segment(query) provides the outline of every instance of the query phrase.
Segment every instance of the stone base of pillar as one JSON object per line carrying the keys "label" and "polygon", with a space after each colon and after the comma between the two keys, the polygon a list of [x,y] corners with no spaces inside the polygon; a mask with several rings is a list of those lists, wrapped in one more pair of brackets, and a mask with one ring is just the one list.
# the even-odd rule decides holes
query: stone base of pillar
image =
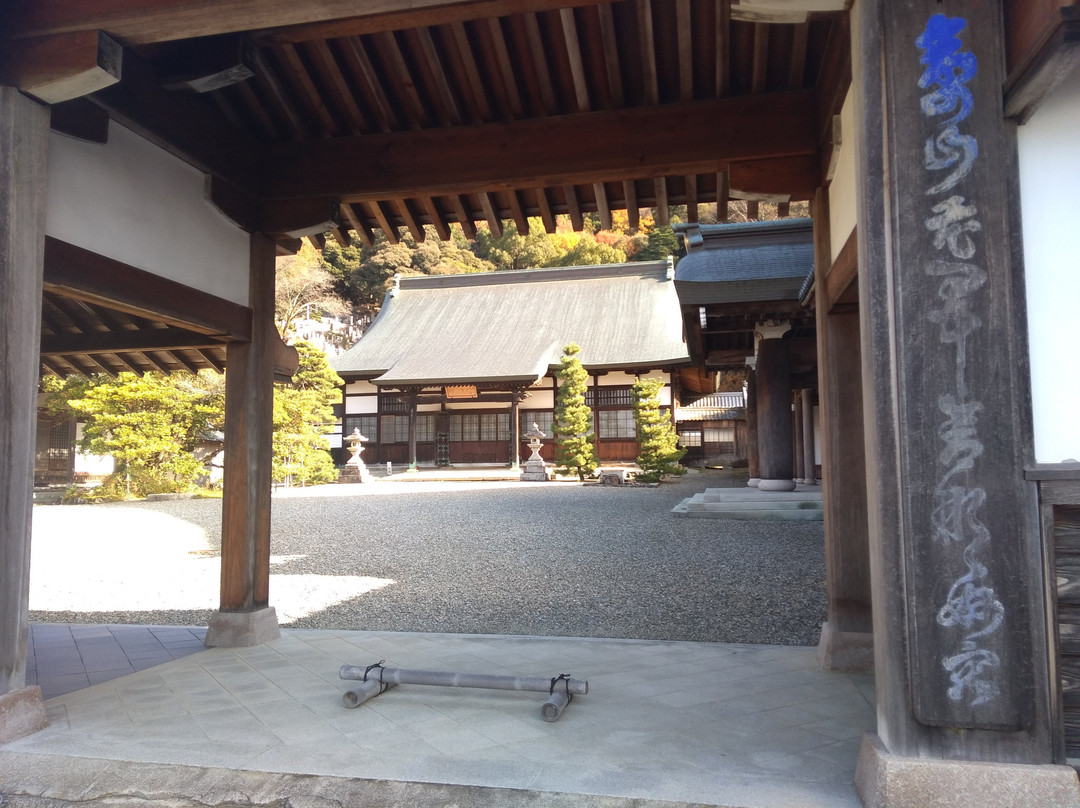
{"label": "stone base of pillar", "polygon": [[824,622],[822,627],[818,648],[818,660],[822,668],[829,670],[872,673],[874,671],[873,634],[868,632],[843,632],[834,629],[829,622]]}
{"label": "stone base of pillar", "polygon": [[281,638],[275,607],[266,607],[255,611],[245,612],[230,612],[218,611],[212,615],[204,642],[207,647],[250,647]]}
{"label": "stone base of pillar", "polygon": [[747,485],[749,487],[758,487],[761,481],[760,478],[754,477],[748,478]]}
{"label": "stone base of pillar", "polygon": [[769,479],[761,479],[757,487],[761,490],[766,491],[791,491],[795,490],[796,486],[794,479],[781,480]]}
{"label": "stone base of pillar", "polygon": [[46,728],[48,724],[40,687],[35,685],[14,690],[0,696],[0,745],[34,733]]}
{"label": "stone base of pillar", "polygon": [[1076,806],[1080,798],[1080,784],[1076,772],[1068,765],[999,763],[901,757],[890,754],[875,733],[865,733],[862,740],[855,779],[856,790],[866,808],[922,808],[933,805],[969,805],[984,808],[1063,808]]}

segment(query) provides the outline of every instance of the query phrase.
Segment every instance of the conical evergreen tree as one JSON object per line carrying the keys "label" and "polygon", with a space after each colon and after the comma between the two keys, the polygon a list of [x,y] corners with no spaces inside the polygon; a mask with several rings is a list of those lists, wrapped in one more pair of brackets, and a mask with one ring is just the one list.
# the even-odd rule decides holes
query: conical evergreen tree
{"label": "conical evergreen tree", "polygon": [[669,416],[661,412],[659,394],[664,382],[660,379],[638,378],[633,387],[634,415],[639,434],[640,448],[637,463],[642,470],[638,478],[645,481],[659,481],[663,476],[687,474],[687,469],[679,464],[679,460],[686,454],[686,449],[678,446],[678,436]]}
{"label": "conical evergreen tree", "polygon": [[572,343],[564,347],[557,376],[559,384],[553,423],[556,471],[561,474],[578,474],[580,481],[595,471],[598,463],[594,442],[592,412],[584,400],[588,382],[588,374],[578,358],[581,348],[576,344]]}

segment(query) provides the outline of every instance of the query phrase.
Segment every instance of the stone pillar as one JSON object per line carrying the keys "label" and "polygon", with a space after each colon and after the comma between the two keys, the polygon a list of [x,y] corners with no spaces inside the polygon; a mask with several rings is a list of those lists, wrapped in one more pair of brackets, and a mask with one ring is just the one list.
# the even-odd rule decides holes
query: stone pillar
{"label": "stone pillar", "polygon": [[788,491],[795,489],[792,437],[791,386],[787,349],[781,337],[790,329],[790,323],[785,322],[778,324],[760,324],[757,328],[757,421],[760,476],[761,480],[758,486],[761,490]]}
{"label": "stone pillar", "polygon": [[269,606],[269,576],[272,458],[274,346],[279,342],[274,324],[275,244],[262,234],[252,234],[250,248],[250,306],[252,310],[252,337],[249,343],[230,342],[227,347],[226,404],[222,522],[221,583],[220,610],[212,616],[205,641],[208,646],[252,646],[280,637],[275,609]]}
{"label": "stone pillar", "polygon": [[39,377],[40,325],[50,111],[9,86],[0,86],[0,577],[0,744],[44,728],[47,724],[39,687],[25,687],[28,631],[28,610],[37,388]]}
{"label": "stone pillar", "polygon": [[855,9],[853,68],[857,131],[859,284],[868,472],[869,523],[878,731],[864,740],[855,783],[866,806],[926,805],[928,793],[941,805],[1076,805],[1080,789],[1072,768],[1052,765],[1056,726],[1045,597],[1047,585],[1035,487],[1023,479],[1031,432],[1022,272],[1012,234],[1017,232],[1015,133],[1002,114],[1002,8],[997,0],[913,0],[903,3],[865,0]]}
{"label": "stone pillar", "polygon": [[813,390],[805,389],[800,392],[802,424],[802,431],[803,483],[807,485],[817,485],[817,480],[815,442]]}
{"label": "stone pillar", "polygon": [[760,482],[760,467],[758,441],[757,414],[757,404],[756,357],[747,357],[747,382],[745,408],[747,428],[747,454],[749,478],[747,482],[748,487],[757,487]]}
{"label": "stone pillar", "polygon": [[803,414],[804,401],[801,390],[796,390],[793,397],[793,465],[795,472],[794,482],[801,485],[804,481],[803,472],[805,466],[804,455],[805,448],[804,437],[805,424]]}

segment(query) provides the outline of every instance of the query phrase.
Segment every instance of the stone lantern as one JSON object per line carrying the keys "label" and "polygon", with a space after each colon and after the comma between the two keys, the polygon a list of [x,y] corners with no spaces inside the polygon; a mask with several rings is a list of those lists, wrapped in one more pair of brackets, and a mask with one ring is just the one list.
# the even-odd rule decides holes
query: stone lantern
{"label": "stone lantern", "polygon": [[350,456],[339,476],[338,483],[359,483],[370,482],[372,478],[361,457],[364,442],[368,439],[356,428],[346,439],[349,448]]}
{"label": "stone lantern", "polygon": [[528,460],[523,465],[520,480],[525,481],[545,481],[549,479],[544,460],[540,456],[541,441],[545,434],[539,429],[538,424],[534,422],[531,429],[524,433],[524,437],[529,439],[528,445],[532,453]]}

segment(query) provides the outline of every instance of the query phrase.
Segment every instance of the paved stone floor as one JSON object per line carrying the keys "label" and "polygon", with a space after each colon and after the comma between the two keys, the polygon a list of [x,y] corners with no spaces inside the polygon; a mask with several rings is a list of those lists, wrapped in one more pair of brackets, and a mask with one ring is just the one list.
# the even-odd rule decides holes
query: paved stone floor
{"label": "paved stone floor", "polygon": [[[507,804],[505,794],[584,795],[627,802],[569,800],[568,804],[612,805],[647,800],[757,808],[855,808],[860,805],[852,784],[860,736],[874,727],[873,677],[822,671],[813,648],[707,643],[286,629],[280,640],[248,649],[208,649],[48,699],[49,728],[0,748],[0,792],[15,804],[17,795],[48,795],[92,802],[94,793],[143,797],[170,778],[206,789],[206,776],[309,776],[361,782],[511,789],[483,804]],[[589,694],[575,698],[557,723],[545,723],[539,718],[540,694],[401,686],[356,709],[345,709],[340,696],[350,685],[337,677],[341,664],[367,665],[381,660],[400,667],[538,676],[567,673],[589,680]],[[142,645],[104,628],[121,650],[151,647],[147,633],[171,654],[187,651],[184,636],[145,628]],[[78,637],[74,627],[35,627],[37,653],[52,645],[42,635]],[[482,804],[459,797],[454,804]]]}

